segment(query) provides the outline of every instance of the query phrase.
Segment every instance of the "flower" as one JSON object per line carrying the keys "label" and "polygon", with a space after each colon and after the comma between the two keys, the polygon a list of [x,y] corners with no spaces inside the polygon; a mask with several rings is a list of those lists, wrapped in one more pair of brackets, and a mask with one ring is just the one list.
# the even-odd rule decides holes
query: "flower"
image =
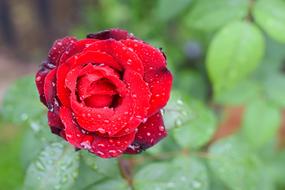
{"label": "flower", "polygon": [[153,47],[124,30],[118,29],[112,29],[93,34],[89,34],[86,39],[78,40],[73,37],[66,37],[55,41],[49,52],[47,60],[43,62],[40,69],[37,73],[35,80],[42,103],[48,107],[48,123],[52,132],[60,136],[78,149],[86,149],[90,152],[104,158],[116,157],[124,153],[134,154],[139,153],[155,144],[167,135],[164,125],[161,110],[166,104],[169,98],[172,82],[172,76],[166,67],[166,58],[162,51]]}

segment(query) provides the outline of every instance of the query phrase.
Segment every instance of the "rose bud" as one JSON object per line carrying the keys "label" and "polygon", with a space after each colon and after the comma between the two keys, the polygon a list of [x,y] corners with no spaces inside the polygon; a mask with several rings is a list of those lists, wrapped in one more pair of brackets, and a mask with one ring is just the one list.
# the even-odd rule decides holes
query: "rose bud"
{"label": "rose bud", "polygon": [[164,125],[161,110],[166,104],[169,98],[172,82],[172,74],[167,70],[165,55],[158,49],[153,47],[124,30],[118,29],[112,29],[93,34],[89,34],[86,39],[78,40],[73,37],[66,37],[55,41],[49,52],[47,60],[43,62],[36,76],[35,80],[42,103],[48,107],[48,123],[52,132],[60,136],[78,149],[85,149],[103,158],[116,157],[124,153],[134,154],[139,153],[155,144],[167,135]]}

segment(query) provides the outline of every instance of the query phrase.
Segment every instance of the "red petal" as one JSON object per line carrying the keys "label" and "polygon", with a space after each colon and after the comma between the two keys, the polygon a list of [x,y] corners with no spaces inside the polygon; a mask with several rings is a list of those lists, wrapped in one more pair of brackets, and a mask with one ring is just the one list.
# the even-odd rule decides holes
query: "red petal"
{"label": "red petal", "polygon": [[150,90],[152,94],[151,99],[151,106],[149,110],[149,114],[147,115],[152,115],[164,106],[165,106],[169,98],[172,84],[172,76],[170,72],[166,68],[166,61],[164,55],[160,51],[160,50],[153,47],[141,41],[135,40],[124,40],[123,43],[129,47],[133,49],[133,50],[138,56],[142,61],[145,69],[144,80],[149,84]]}
{"label": "red petal", "polygon": [[96,136],[92,144],[92,149],[89,151],[103,158],[107,158],[116,157],[120,155],[124,152],[131,142],[133,142],[135,135],[135,133],[130,133],[130,134],[120,137],[115,138],[105,137]]}
{"label": "red petal", "polygon": [[172,76],[170,72],[165,68],[162,68],[162,69],[149,72],[145,74],[145,81],[149,81],[149,86],[152,96],[151,94],[150,102],[150,106],[149,110],[148,115],[152,115],[158,111],[167,104],[168,101],[170,96],[170,93],[172,85]]}
{"label": "red petal", "polygon": [[89,34],[88,33],[87,38],[99,39],[101,40],[112,39],[118,40],[131,39],[135,39],[135,37],[131,34],[128,33],[128,31],[120,29],[109,29],[111,30],[106,30],[93,34]]}
{"label": "red petal", "polygon": [[44,93],[45,99],[47,103],[49,109],[52,110],[53,108],[54,101],[55,97],[55,85],[56,69],[51,70],[47,75],[46,75],[44,83]]}
{"label": "red petal", "polygon": [[113,58],[105,53],[99,52],[88,52],[88,51],[81,54],[79,54],[68,59],[66,62],[59,66],[57,73],[57,94],[60,100],[63,105],[69,106],[69,96],[70,92],[69,90],[65,88],[65,79],[68,72],[73,68],[79,65],[82,65],[90,63],[101,63],[105,65],[107,65],[116,69],[120,69],[122,67],[121,66],[117,64]]}
{"label": "red petal", "polygon": [[59,65],[59,61],[62,55],[67,49],[71,44],[77,41],[76,38],[72,37],[64,37],[66,38],[59,39],[54,42],[51,49],[50,49],[48,57],[48,61],[55,66]]}
{"label": "red petal", "polygon": [[118,41],[112,40],[114,39],[110,39],[108,40],[103,40],[94,42],[93,44],[88,47],[85,51],[97,51],[104,52],[114,57],[118,62],[125,70],[130,69],[139,73],[142,74],[144,73],[144,69],[141,61],[137,55],[129,48],[122,43]]}
{"label": "red petal", "polygon": [[136,135],[134,142],[128,147],[124,153],[133,154],[139,153],[148,148],[154,145],[160,141],[162,139],[167,136],[167,132],[165,129],[162,116],[160,112],[157,112],[157,113],[148,118],[148,120],[144,123],[139,126]]}
{"label": "red petal", "polygon": [[93,108],[87,107],[82,104],[78,103],[75,98],[71,103],[72,108],[75,114],[76,119],[81,127],[89,131],[102,131],[107,133],[111,136],[120,136],[131,133],[136,129],[139,124],[143,121],[146,116],[149,105],[149,95],[150,93],[147,86],[140,75],[138,73],[130,71],[126,71],[124,77],[124,81],[128,86],[129,91],[126,95],[122,100],[121,104],[117,107],[113,109],[111,108],[99,109],[101,108]]}
{"label": "red petal", "polygon": [[37,73],[35,78],[35,82],[40,96],[40,99],[43,104],[47,105],[44,93],[44,83],[46,76],[50,71],[50,70],[44,67],[42,67]]}
{"label": "red petal", "polygon": [[138,56],[141,60],[142,61],[145,73],[146,73],[153,70],[159,69],[163,67],[166,67],[166,60],[164,56],[159,49],[155,48],[148,44],[143,42],[143,41],[127,39],[128,40],[123,40],[122,43],[133,50]]}
{"label": "red petal", "polygon": [[60,112],[60,117],[63,123],[65,128],[66,140],[73,145],[78,148],[88,149],[89,150],[91,149],[91,145],[93,141],[94,137],[92,135],[84,134],[79,128],[75,121],[73,120],[72,113],[69,109],[65,107],[61,107]]}
{"label": "red petal", "polygon": [[113,96],[109,95],[93,95],[89,97],[84,100],[85,104],[89,107],[100,108],[107,107],[111,105],[113,100]]}
{"label": "red petal", "polygon": [[137,73],[130,71],[126,70],[124,77],[124,81],[127,83],[130,90],[133,101],[133,110],[134,114],[131,118],[126,127],[115,135],[119,136],[127,134],[134,131],[140,123],[144,121],[147,115],[150,104],[149,102],[151,94],[150,93],[149,88],[142,78],[142,76]]}

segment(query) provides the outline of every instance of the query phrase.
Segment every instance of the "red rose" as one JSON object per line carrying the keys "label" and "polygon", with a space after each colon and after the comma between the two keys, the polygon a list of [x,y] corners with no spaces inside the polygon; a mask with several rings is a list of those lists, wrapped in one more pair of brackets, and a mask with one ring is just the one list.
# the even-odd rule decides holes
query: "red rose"
{"label": "red rose", "polygon": [[116,157],[124,153],[138,153],[154,145],[167,135],[160,110],[166,105],[169,98],[172,82],[172,74],[167,70],[165,56],[161,51],[138,39],[126,31],[119,29],[111,29],[95,34],[88,35],[86,39],[78,40],[73,37],[66,37],[55,42],[49,52],[48,58],[42,65],[36,76],[36,84],[42,101],[48,108],[48,122],[52,132],[60,136],[79,149],[86,149],[102,158]]}

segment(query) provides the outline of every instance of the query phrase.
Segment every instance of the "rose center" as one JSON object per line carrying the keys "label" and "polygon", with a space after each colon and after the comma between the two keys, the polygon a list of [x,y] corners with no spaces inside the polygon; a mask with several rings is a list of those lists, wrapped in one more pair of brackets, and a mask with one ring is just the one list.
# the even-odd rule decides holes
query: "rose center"
{"label": "rose center", "polygon": [[79,79],[78,86],[78,97],[80,101],[84,102],[86,106],[96,108],[110,107],[115,107],[120,103],[120,99],[121,99],[117,91],[116,87],[111,81],[106,78],[101,78],[94,81],[94,76],[92,77],[87,75]]}

